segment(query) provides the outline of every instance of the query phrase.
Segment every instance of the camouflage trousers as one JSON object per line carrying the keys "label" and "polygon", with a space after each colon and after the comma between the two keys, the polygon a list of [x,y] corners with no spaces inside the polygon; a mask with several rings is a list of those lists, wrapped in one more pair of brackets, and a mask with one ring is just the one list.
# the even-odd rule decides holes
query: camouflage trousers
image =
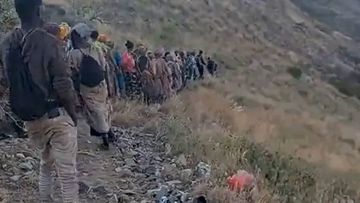
{"label": "camouflage trousers", "polygon": [[52,188],[53,184],[51,174],[54,164],[58,175],[61,187],[62,198],[64,203],[79,203],[78,194],[78,183],[76,173],[77,136],[77,130],[72,120],[64,110],[60,108],[60,116],[50,119],[46,115],[42,118],[38,120],[29,122],[25,122],[25,126],[28,131],[30,140],[36,147],[40,151],[41,155],[39,182],[40,202],[54,202],[52,199]]}

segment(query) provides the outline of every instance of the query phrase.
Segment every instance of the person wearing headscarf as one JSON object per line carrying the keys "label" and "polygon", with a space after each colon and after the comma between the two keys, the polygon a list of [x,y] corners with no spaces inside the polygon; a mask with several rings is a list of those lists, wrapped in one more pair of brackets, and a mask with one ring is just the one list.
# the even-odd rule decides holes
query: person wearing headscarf
{"label": "person wearing headscarf", "polygon": [[114,98],[118,96],[119,92],[119,88],[117,80],[117,75],[119,67],[116,64],[116,62],[114,58],[115,50],[115,46],[114,42],[109,39],[108,37],[104,43],[107,49],[105,51],[105,58],[107,63],[106,70],[106,79],[108,87],[108,91],[109,95],[110,98]]}
{"label": "person wearing headscarf", "polygon": [[60,31],[60,27],[55,23],[45,23],[44,26],[44,28],[46,31],[54,36],[58,37],[58,35]]}
{"label": "person wearing headscarf", "polygon": [[167,63],[168,68],[171,75],[170,74],[171,87],[173,91],[172,93],[174,94],[179,91],[182,86],[182,74],[180,66],[173,55],[172,56],[171,54],[166,57]]}
{"label": "person wearing headscarf", "polygon": [[58,36],[61,40],[66,41],[68,39],[71,29],[71,28],[66,22],[62,22],[59,26],[59,30],[60,28],[58,35]]}
{"label": "person wearing headscarf", "polygon": [[[96,136],[102,137],[103,142],[101,146],[105,149],[109,149],[109,143],[113,138],[110,128],[111,128],[111,104],[108,96],[108,92],[107,85],[104,79],[100,84],[94,87],[88,87],[84,85],[80,84],[79,90],[81,98],[83,102],[83,110],[86,118],[90,127],[90,134]],[[84,55],[90,56],[96,60],[105,73],[106,69],[106,62],[105,55],[102,49],[94,45],[94,43],[90,37],[92,31],[89,26],[83,23],[81,23],[74,26],[71,32],[71,39],[74,49],[70,51],[69,56],[69,60],[71,65],[75,70],[79,71],[82,59]]]}
{"label": "person wearing headscarf", "polygon": [[171,75],[168,69],[166,62],[163,57],[164,57],[164,49],[162,48],[160,48],[155,51],[155,58],[153,61],[154,70],[156,71],[156,77],[158,77],[160,79],[162,87],[161,89],[162,97],[161,102],[162,102],[168,98],[170,98],[171,92],[171,80],[170,82]]}
{"label": "person wearing headscarf", "polygon": [[136,63],[139,71],[140,73],[142,72],[150,66],[150,60],[147,56],[147,48],[143,45],[139,47],[138,48],[137,59]]}

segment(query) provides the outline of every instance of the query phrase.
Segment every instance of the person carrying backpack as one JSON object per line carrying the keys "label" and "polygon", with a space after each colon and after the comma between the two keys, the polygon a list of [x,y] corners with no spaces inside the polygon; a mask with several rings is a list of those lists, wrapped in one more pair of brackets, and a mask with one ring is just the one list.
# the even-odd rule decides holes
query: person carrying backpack
{"label": "person carrying backpack", "polygon": [[1,44],[0,54],[4,65],[9,93],[9,99],[11,110],[20,118],[25,122],[25,127],[32,143],[40,150],[41,154],[40,158],[39,185],[40,198],[39,202],[55,202],[52,198],[52,188],[53,186],[51,172],[54,165],[57,171],[61,188],[62,198],[64,203],[78,203],[78,183],[76,175],[77,131],[77,121],[75,107],[75,94],[73,84],[71,80],[69,68],[66,63],[64,50],[59,45],[59,39],[49,33],[43,29],[43,23],[40,16],[40,8],[42,4],[41,0],[15,0],[15,9],[21,21],[21,28],[16,28],[6,36]]}
{"label": "person carrying backpack", "polygon": [[111,131],[111,120],[110,116],[111,110],[111,104],[109,98],[107,86],[105,78],[106,63],[105,56],[101,48],[95,45],[93,41],[90,38],[91,30],[87,24],[79,23],[73,27],[72,34],[72,43],[75,48],[69,52],[69,60],[73,67],[75,69],[79,72],[80,94],[83,104],[83,108],[87,121],[90,126],[90,134],[94,136],[98,136],[102,138],[103,142],[101,146],[104,150],[109,150],[109,144],[113,139],[113,135]]}

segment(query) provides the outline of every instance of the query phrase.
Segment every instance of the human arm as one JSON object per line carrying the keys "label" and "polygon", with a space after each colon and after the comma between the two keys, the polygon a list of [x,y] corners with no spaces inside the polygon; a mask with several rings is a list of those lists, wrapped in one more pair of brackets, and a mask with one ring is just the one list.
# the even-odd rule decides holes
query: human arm
{"label": "human arm", "polygon": [[64,50],[59,45],[56,40],[52,40],[52,43],[49,43],[50,49],[48,50],[50,54],[49,67],[49,73],[53,88],[60,103],[65,109],[69,115],[72,119],[75,125],[77,125],[76,106],[76,96],[72,79],[71,78],[71,72],[70,68],[66,62]]}

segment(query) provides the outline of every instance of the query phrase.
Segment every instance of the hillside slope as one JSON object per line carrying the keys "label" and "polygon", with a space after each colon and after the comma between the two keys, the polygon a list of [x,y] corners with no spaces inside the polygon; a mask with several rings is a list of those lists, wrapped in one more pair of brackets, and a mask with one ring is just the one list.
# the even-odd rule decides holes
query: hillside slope
{"label": "hillside slope", "polygon": [[342,32],[346,35],[350,36],[359,41],[360,25],[359,16],[360,18],[360,3],[355,0],[342,1],[330,0],[316,0],[312,1],[300,0],[292,0],[293,3],[299,6],[299,7],[310,15],[327,25],[332,29]]}
{"label": "hillside slope", "polygon": [[[268,1],[264,0],[203,0],[199,1],[181,0],[176,1],[166,0],[114,0],[110,1],[96,0],[89,1],[81,0],[71,2],[51,0],[47,3],[58,4],[52,7],[56,12],[50,12],[52,20],[58,21],[65,20],[71,23],[87,20],[102,31],[110,34],[120,45],[127,39],[145,43],[152,48],[160,46],[175,49],[193,50],[201,49],[206,50],[206,54],[213,55],[221,64],[221,75],[217,80],[206,82],[201,86],[190,87],[190,91],[179,96],[167,111],[175,117],[183,117],[194,122],[190,124],[191,132],[200,137],[197,143],[186,143],[189,147],[183,147],[184,151],[200,159],[205,159],[216,165],[216,169],[222,178],[242,166],[232,153],[239,154],[237,142],[227,143],[229,137],[243,137],[277,155],[285,157],[289,155],[300,159],[315,177],[327,184],[334,179],[342,179],[353,188],[352,193],[355,197],[358,192],[360,160],[359,114],[360,103],[356,96],[360,96],[357,74],[359,59],[356,54],[357,44],[348,32],[341,33],[342,29],[331,30],[332,23],[307,14],[311,9],[318,11],[319,4],[300,5],[301,1],[279,0]],[[289,180],[284,177],[285,188],[274,180],[269,180],[274,188],[287,191],[287,181],[295,184],[297,180]],[[301,186],[301,191],[291,190],[290,196],[298,197],[315,188],[309,187],[306,192]],[[333,6],[336,12],[343,14],[347,7]],[[217,145],[230,148],[216,150],[212,153],[212,147]],[[234,111],[234,106],[243,106],[245,111]],[[178,134],[189,138],[187,132]],[[351,7],[358,8],[355,2]],[[58,3],[64,8],[59,10]]]}

